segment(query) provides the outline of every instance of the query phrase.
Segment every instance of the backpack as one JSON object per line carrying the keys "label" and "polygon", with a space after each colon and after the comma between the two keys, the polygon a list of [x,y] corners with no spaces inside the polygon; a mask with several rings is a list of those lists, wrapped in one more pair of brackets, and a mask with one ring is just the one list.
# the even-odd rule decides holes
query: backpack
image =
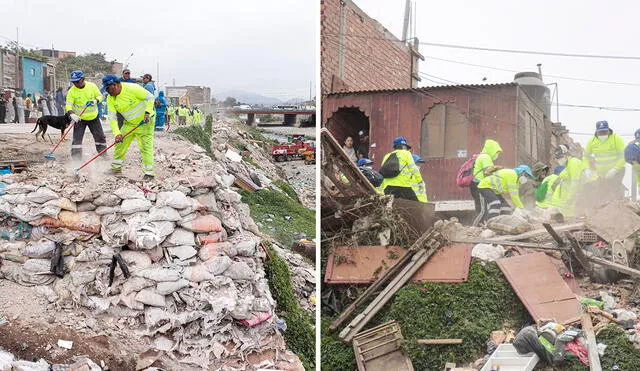
{"label": "backpack", "polygon": [[154,107],[158,108],[162,106],[162,104],[160,100],[158,99],[157,98],[154,102]]}
{"label": "backpack", "polygon": [[392,152],[384,163],[380,169],[379,173],[385,178],[393,178],[399,175],[401,170],[399,160],[396,152]]}
{"label": "backpack", "polygon": [[383,180],[384,179],[382,175],[372,170],[364,168],[360,168],[360,169],[363,174],[367,179],[374,187],[378,187],[382,184]]}
{"label": "backpack", "polygon": [[464,188],[469,187],[472,182],[473,182],[474,176],[473,170],[475,163],[476,158],[480,155],[475,154],[463,163],[457,173],[456,182],[459,187]]}

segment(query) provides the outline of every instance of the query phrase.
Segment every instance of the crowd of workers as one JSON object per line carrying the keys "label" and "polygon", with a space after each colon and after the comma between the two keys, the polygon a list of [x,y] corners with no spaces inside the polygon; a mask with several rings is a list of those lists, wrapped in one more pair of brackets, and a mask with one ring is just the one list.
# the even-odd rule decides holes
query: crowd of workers
{"label": "crowd of workers", "polygon": [[[597,121],[594,135],[585,146],[581,159],[572,153],[565,144],[558,145],[554,152],[555,164],[534,163],[533,170],[526,164],[521,164],[512,169],[494,164],[504,151],[496,140],[486,139],[481,152],[472,158],[472,180],[468,186],[475,205],[476,217],[473,225],[479,225],[496,216],[513,213],[516,208],[531,211],[556,207],[566,218],[581,214],[596,203],[623,198],[625,189],[622,183],[625,171],[625,162],[630,164],[635,171],[638,184],[640,184],[640,128],[635,133],[635,140],[628,144],[610,128],[608,121]],[[396,197],[416,201],[427,202],[426,188],[419,166],[424,162],[419,155],[411,153],[411,147],[405,138],[400,137],[393,140],[393,150],[385,155],[378,172],[373,170],[373,161],[354,148],[352,137],[346,137],[342,148],[352,161],[356,162],[362,173],[376,188],[379,193],[392,194]],[[361,132],[361,143],[369,137],[365,132]]]}

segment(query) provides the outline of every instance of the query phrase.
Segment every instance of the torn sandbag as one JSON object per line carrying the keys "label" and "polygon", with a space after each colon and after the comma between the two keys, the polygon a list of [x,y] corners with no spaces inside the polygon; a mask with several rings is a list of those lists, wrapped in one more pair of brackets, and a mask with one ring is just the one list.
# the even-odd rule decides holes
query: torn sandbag
{"label": "torn sandbag", "polygon": [[181,217],[184,217],[195,212],[201,212],[205,210],[205,208],[198,200],[190,198],[190,205],[187,207],[183,209],[178,210],[179,213]]}
{"label": "torn sandbag", "polygon": [[207,269],[210,273],[214,275],[218,275],[223,274],[232,263],[232,260],[227,256],[216,256],[202,263]]}
{"label": "torn sandbag", "polygon": [[195,199],[196,200],[205,208],[207,212],[218,212],[218,209],[216,200],[215,196],[212,192],[202,195],[196,196]]}
{"label": "torn sandbag", "polygon": [[53,241],[45,239],[42,239],[36,242],[30,243],[24,248],[23,255],[32,258],[46,258],[51,256],[56,247],[56,243]]}
{"label": "torn sandbag", "polygon": [[92,233],[100,233],[101,224],[99,216],[94,212],[79,212],[61,211],[56,219],[49,217],[44,217],[36,221],[31,222],[30,224],[36,226],[44,225],[50,228],[64,228]]}
{"label": "torn sandbag", "polygon": [[9,214],[23,221],[28,222],[32,222],[39,219],[43,217],[56,218],[61,209],[59,207],[52,205],[42,206],[44,205],[32,206],[29,204],[20,204],[10,209]]}
{"label": "torn sandbag", "polygon": [[169,295],[177,291],[187,287],[190,285],[189,281],[186,279],[181,279],[177,281],[158,282],[156,288],[157,293],[161,295]]}
{"label": "torn sandbag", "polygon": [[154,206],[150,208],[149,212],[148,221],[169,221],[176,222],[182,220],[182,218],[177,210],[168,206],[160,207]]}
{"label": "torn sandbag", "polygon": [[487,227],[492,230],[499,234],[517,235],[528,231],[534,228],[532,225],[524,219],[515,215],[500,215],[487,220]]}
{"label": "torn sandbag", "polygon": [[97,207],[96,205],[91,202],[79,202],[81,203],[77,203],[77,210],[75,210],[81,212],[86,211],[95,211]]}
{"label": "torn sandbag", "polygon": [[76,203],[67,198],[62,197],[62,198],[53,199],[44,203],[44,206],[52,205],[60,208],[60,209],[74,212],[78,211]]}
{"label": "torn sandbag", "polygon": [[242,262],[233,262],[224,272],[223,274],[228,277],[234,280],[251,280],[255,278],[255,273],[246,263]]}
{"label": "torn sandbag", "polygon": [[213,176],[206,176],[197,178],[189,177],[186,181],[182,182],[190,187],[197,189],[202,188],[214,188],[218,187],[218,183],[217,182]]}
{"label": "torn sandbag", "polygon": [[124,199],[120,207],[120,214],[131,214],[139,212],[143,212],[149,210],[152,205],[150,201],[146,199]]}
{"label": "torn sandbag", "polygon": [[137,227],[135,224],[131,224],[129,229],[128,240],[134,244],[133,248],[140,250],[149,250],[154,248],[164,242],[168,235],[170,235],[175,231],[173,222],[151,222]]}
{"label": "torn sandbag", "polygon": [[209,271],[203,264],[198,264],[194,266],[189,266],[185,268],[183,274],[184,278],[190,281],[195,282],[200,282],[210,280],[214,278],[215,276],[209,272]]}
{"label": "torn sandbag", "polygon": [[27,194],[26,199],[27,201],[42,204],[48,201],[59,198],[58,194],[50,189],[45,187],[40,187],[37,191],[33,192]]}
{"label": "torn sandbag", "polygon": [[142,290],[142,289],[156,285],[156,281],[151,280],[141,277],[134,276],[124,281],[121,287],[121,294],[127,295],[131,293],[135,293]]}
{"label": "torn sandbag", "polygon": [[235,247],[239,256],[252,256],[256,253],[257,243],[255,240],[249,240],[245,241],[242,241],[238,243],[235,244]]}
{"label": "torn sandbag", "polygon": [[24,194],[36,191],[38,187],[29,184],[15,183],[16,184],[11,184],[5,187],[3,190],[6,194]]}
{"label": "torn sandbag", "polygon": [[180,228],[176,228],[172,234],[167,237],[162,246],[168,247],[173,246],[194,246],[195,242],[194,233],[185,229]]}
{"label": "torn sandbag", "polygon": [[150,267],[152,263],[150,257],[146,253],[135,251],[123,250],[120,254],[126,263],[128,268],[132,272],[136,272]]}
{"label": "torn sandbag", "polygon": [[171,191],[167,192],[158,192],[156,199],[156,206],[161,207],[167,206],[171,207],[175,209],[182,209],[186,208],[191,205],[190,199],[183,193],[179,191]]}
{"label": "torn sandbag", "polygon": [[143,191],[136,187],[137,188],[129,187],[122,187],[117,189],[112,193],[117,196],[123,200],[130,199],[145,199],[145,196]]}
{"label": "torn sandbag", "polygon": [[95,209],[96,214],[100,215],[115,214],[120,212],[121,207],[118,205],[113,207],[107,206],[100,206]]}
{"label": "torn sandbag", "polygon": [[113,207],[119,205],[121,202],[121,198],[118,196],[114,194],[108,194],[108,193],[100,196],[94,200],[92,202],[93,205],[98,206],[102,206]]}
{"label": "torn sandbag", "polygon": [[157,293],[154,289],[150,288],[145,288],[136,294],[135,300],[147,305],[158,307],[162,307],[166,306],[165,297]]}
{"label": "torn sandbag", "polygon": [[175,247],[168,247],[167,250],[170,256],[173,257],[177,258],[181,260],[186,260],[191,258],[195,256],[198,252],[191,246],[179,246]]}
{"label": "torn sandbag", "polygon": [[120,215],[114,214],[109,214],[102,217],[101,230],[101,237],[106,244],[110,246],[120,246],[126,244],[128,240],[129,226]]}
{"label": "torn sandbag", "polygon": [[5,201],[11,204],[16,205],[23,204],[27,202],[26,198],[27,194],[23,194],[19,193],[21,194],[7,194],[0,196],[0,199]]}
{"label": "torn sandbag", "polygon": [[172,281],[176,281],[181,278],[180,272],[173,268],[151,267],[135,273],[135,275],[149,279],[157,282]]}
{"label": "torn sandbag", "polygon": [[222,224],[220,220],[216,217],[212,215],[202,215],[195,218],[191,220],[184,220],[188,218],[185,218],[177,224],[187,230],[198,233],[217,232],[222,231]]}
{"label": "torn sandbag", "polygon": [[217,243],[213,243],[202,246],[199,250],[198,255],[201,260],[206,261],[219,254],[217,252],[221,252],[233,246],[230,242],[219,242]]}
{"label": "torn sandbag", "polygon": [[210,233],[206,235],[202,234],[198,235],[197,239],[198,241],[198,245],[202,246],[215,243],[222,242],[226,241],[227,237],[227,232],[223,229],[222,231],[213,233]]}

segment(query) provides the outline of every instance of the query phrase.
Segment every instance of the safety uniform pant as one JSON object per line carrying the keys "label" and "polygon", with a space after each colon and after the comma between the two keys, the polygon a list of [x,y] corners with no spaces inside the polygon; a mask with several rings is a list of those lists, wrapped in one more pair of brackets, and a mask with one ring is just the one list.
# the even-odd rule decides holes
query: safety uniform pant
{"label": "safety uniform pant", "polygon": [[[145,175],[155,176],[154,163],[154,153],[153,146],[154,128],[153,121],[154,117],[152,116],[149,122],[140,126],[134,131],[125,137],[124,137],[122,142],[115,145],[113,160],[111,166],[112,170],[120,171],[124,162],[125,156],[130,145],[133,139],[136,139],[141,156],[142,170]],[[121,130],[123,135],[138,125],[125,121]]]}
{"label": "safety uniform pant", "polygon": [[395,196],[393,197],[405,199],[413,201],[419,201],[414,191],[411,187],[388,186],[386,186],[384,190],[384,194],[391,194]]}
{"label": "safety uniform pant", "polygon": [[88,127],[93,137],[95,143],[96,151],[99,152],[106,148],[106,138],[99,120],[97,117],[95,119],[86,121],[87,120],[80,120],[73,128],[73,139],[71,147],[71,155],[74,160],[82,160],[83,144],[83,140],[86,128]]}
{"label": "safety uniform pant", "polygon": [[156,114],[155,126],[155,130],[160,131],[162,131],[164,127],[165,121],[165,113],[161,111],[157,111]]}
{"label": "safety uniform pant", "polygon": [[469,186],[469,190],[472,197],[474,201],[475,211],[476,215],[480,213],[481,205],[480,206],[480,201],[478,187],[478,183],[474,181],[473,180]]}
{"label": "safety uniform pant", "polygon": [[478,194],[480,202],[480,210],[473,222],[473,226],[478,226],[482,223],[490,219],[499,215],[504,215],[511,214],[511,208],[502,195],[496,194],[489,188],[478,188]]}

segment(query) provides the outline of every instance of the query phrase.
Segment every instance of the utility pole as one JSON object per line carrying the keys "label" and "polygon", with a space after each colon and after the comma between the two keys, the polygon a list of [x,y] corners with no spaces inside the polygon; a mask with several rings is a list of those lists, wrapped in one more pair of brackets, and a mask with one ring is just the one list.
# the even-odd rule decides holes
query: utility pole
{"label": "utility pole", "polygon": [[408,37],[408,30],[409,26],[410,16],[411,9],[410,0],[406,0],[405,5],[405,11],[403,27],[402,40],[404,42],[406,42]]}
{"label": "utility pole", "polygon": [[19,38],[19,29],[17,26],[16,31],[16,90],[20,90],[20,81],[21,81],[19,72],[20,60]]}

